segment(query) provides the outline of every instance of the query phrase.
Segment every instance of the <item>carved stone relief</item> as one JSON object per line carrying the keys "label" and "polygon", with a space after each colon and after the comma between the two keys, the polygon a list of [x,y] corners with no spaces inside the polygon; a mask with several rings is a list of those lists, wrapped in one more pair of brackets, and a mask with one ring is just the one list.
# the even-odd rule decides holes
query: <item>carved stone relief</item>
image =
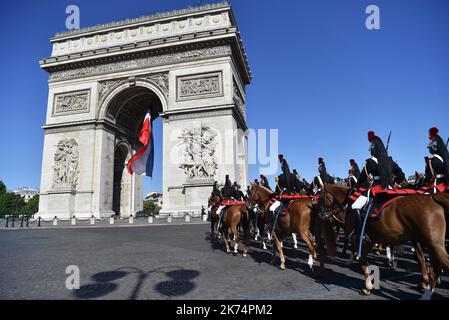
{"label": "carved stone relief", "polygon": [[244,100],[238,87],[234,80],[233,87],[233,98],[234,102],[241,112],[244,118],[246,119],[246,115],[245,104]]}
{"label": "carved stone relief", "polygon": [[126,60],[82,67],[66,70],[51,72],[49,76],[49,81],[59,81],[99,74],[115,72],[133,69],[188,61],[192,61],[227,55],[231,55],[231,47],[227,45],[213,47],[193,49],[184,51],[164,54],[153,55],[140,58],[133,58]]}
{"label": "carved stone relief", "polygon": [[215,157],[216,139],[217,134],[209,127],[205,126],[201,126],[190,129],[184,129],[179,139],[181,148],[183,148],[183,161],[180,167],[189,178],[213,178],[218,167]]}
{"label": "carved stone relief", "polygon": [[178,89],[177,87],[178,100],[196,99],[201,98],[206,98],[218,96],[222,96],[223,94],[222,76],[221,72],[216,72],[214,73],[204,74],[189,76],[178,77]]}
{"label": "carved stone relief", "polygon": [[79,113],[89,112],[90,94],[90,90],[85,90],[81,91],[73,92],[58,94],[56,94],[54,98],[53,113],[54,116],[61,115]]}
{"label": "carved stone relief", "polygon": [[54,156],[53,177],[53,187],[72,187],[78,185],[79,173],[79,151],[77,142],[73,139],[63,139],[58,143],[56,151]]}

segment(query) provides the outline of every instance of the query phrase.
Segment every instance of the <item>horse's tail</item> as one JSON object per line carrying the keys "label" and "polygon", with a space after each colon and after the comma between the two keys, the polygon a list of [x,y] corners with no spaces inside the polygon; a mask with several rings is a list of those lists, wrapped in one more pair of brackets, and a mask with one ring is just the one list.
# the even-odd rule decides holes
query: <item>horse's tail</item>
{"label": "horse's tail", "polygon": [[335,257],[337,249],[336,236],[333,226],[329,221],[320,221],[320,223],[322,227],[322,234],[324,238],[326,247],[326,251],[329,256],[334,257]]}
{"label": "horse's tail", "polygon": [[448,231],[449,225],[449,193],[438,193],[432,196],[433,200],[443,207],[445,213],[446,227],[446,234],[448,234],[449,230]]}
{"label": "horse's tail", "polygon": [[445,249],[444,245],[440,245],[430,249],[431,250],[433,251],[436,258],[442,265],[442,266],[448,270],[449,270],[449,256]]}

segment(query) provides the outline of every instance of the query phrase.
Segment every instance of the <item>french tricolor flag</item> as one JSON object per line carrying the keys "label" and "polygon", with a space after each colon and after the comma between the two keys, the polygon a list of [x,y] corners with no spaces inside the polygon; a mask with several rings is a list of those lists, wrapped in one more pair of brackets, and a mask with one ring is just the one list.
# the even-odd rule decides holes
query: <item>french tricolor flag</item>
{"label": "french tricolor flag", "polygon": [[127,169],[130,174],[137,173],[135,174],[142,175],[152,177],[153,168],[154,160],[154,145],[151,125],[151,116],[148,111],[143,122],[142,128],[139,134],[139,140],[144,146],[136,152],[131,158],[128,162]]}

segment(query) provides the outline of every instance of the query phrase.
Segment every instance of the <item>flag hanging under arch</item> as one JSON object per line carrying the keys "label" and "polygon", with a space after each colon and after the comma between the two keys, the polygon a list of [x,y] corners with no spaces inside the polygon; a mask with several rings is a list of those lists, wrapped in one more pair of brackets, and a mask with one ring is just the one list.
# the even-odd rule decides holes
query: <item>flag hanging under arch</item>
{"label": "flag hanging under arch", "polygon": [[154,143],[153,139],[152,128],[151,116],[148,110],[146,114],[138,139],[144,146],[136,152],[127,163],[127,169],[130,174],[137,173],[135,174],[142,175],[152,177],[153,168],[154,160]]}

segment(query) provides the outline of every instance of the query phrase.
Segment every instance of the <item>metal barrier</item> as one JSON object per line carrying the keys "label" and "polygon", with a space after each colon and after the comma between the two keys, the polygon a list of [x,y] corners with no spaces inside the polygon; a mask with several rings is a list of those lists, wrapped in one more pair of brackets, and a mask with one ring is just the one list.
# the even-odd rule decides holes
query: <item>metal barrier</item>
{"label": "metal barrier", "polygon": [[0,227],[4,226],[6,228],[29,228],[52,227],[63,226],[68,227],[96,225],[98,223],[101,225],[116,225],[131,224],[135,225],[162,224],[188,224],[194,222],[204,223],[203,217],[195,212],[185,210],[174,212],[167,215],[158,215],[152,216],[139,214],[130,216],[126,218],[121,218],[113,215],[110,217],[96,218],[93,216],[85,218],[78,218],[74,216],[64,219],[59,218],[56,216],[51,219],[44,219],[40,216],[36,217],[25,215],[14,216],[9,214],[2,219],[0,217]]}

